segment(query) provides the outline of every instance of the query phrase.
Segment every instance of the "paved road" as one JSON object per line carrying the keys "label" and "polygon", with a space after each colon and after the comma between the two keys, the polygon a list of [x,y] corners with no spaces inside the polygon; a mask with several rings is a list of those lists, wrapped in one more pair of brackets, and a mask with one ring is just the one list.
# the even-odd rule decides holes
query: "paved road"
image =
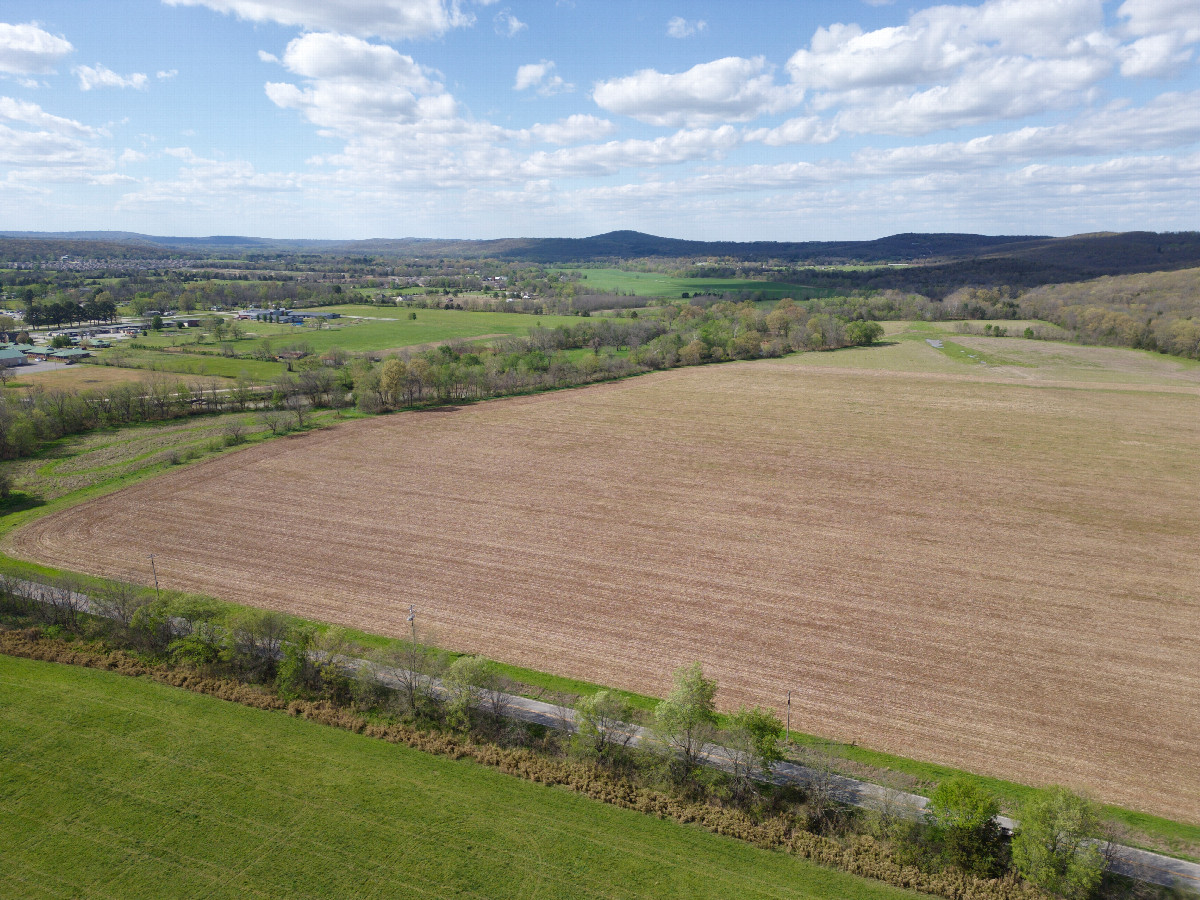
{"label": "paved road", "polygon": [[[809,785],[819,778],[824,781],[836,801],[857,807],[872,809],[888,808],[919,816],[928,803],[928,798],[837,775],[820,774],[810,768],[789,762],[780,762],[772,768],[772,782]],[[1178,884],[1194,892],[1200,892],[1200,865],[1144,850],[1119,845],[1114,848],[1113,870],[1139,881],[1167,886]],[[575,713],[573,709],[506,693],[504,697],[505,715],[559,730],[575,728]],[[703,754],[706,763],[726,770],[730,768],[726,750],[714,745]],[[375,667],[379,680],[392,687],[400,687],[403,670]],[[623,729],[631,735],[631,744],[641,744],[651,739],[646,729],[630,724]],[[338,656],[338,661],[352,669],[371,664],[366,660]],[[74,594],[80,611],[89,611],[91,605],[87,595]],[[1011,832],[1019,823],[1006,817],[998,817],[999,824]],[[43,587],[31,582],[23,582],[29,588]],[[441,691],[441,684],[434,680],[435,689]]]}

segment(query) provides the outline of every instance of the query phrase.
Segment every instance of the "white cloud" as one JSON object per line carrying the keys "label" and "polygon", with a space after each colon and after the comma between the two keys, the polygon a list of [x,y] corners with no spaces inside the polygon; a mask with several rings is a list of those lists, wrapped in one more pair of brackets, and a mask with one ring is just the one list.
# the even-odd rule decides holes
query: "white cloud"
{"label": "white cloud", "polygon": [[257,51],[257,55],[260,61],[270,64],[278,64],[280,61],[276,55],[263,50]]}
{"label": "white cloud", "polygon": [[796,85],[820,92],[811,99],[814,110],[840,109],[838,129],[856,133],[918,134],[997,119],[1018,117],[1076,106],[1090,98],[1089,91],[1111,73],[1118,59],[1118,40],[1103,31],[1103,11],[1100,0],[1061,0],[1052,4],[1034,0],[987,0],[980,6],[936,6],[911,14],[906,24],[867,32],[853,24],[835,24],[817,29],[808,47],[795,52],[786,66]]}
{"label": "white cloud", "polygon": [[838,137],[839,133],[835,125],[816,116],[795,117],[772,129],[762,128],[749,131],[744,135],[747,141],[759,141],[770,146],[781,146],[797,144],[822,144],[831,142]]}
{"label": "white cloud", "polygon": [[330,31],[365,37],[376,36],[393,39],[411,39],[437,36],[455,28],[470,25],[474,20],[470,14],[463,12],[457,0],[362,0],[164,0],[167,4],[175,6],[201,6],[256,22],[270,22],[317,31]]}
{"label": "white cloud", "polygon": [[776,112],[798,103],[803,95],[790,88],[776,85],[763,57],[749,58],[730,57],[700,64],[680,74],[665,74],[649,69],[624,77],[596,84],[592,97],[600,107],[610,112],[627,115],[645,123],[666,127],[697,126],[733,121],[747,121],[769,112]]}
{"label": "white cloud", "polygon": [[169,70],[159,70],[156,74],[156,78],[161,81],[174,79],[178,74],[178,69],[171,69]]}
{"label": "white cloud", "polygon": [[34,171],[28,177],[44,180],[49,177],[71,180],[86,180],[102,171],[111,170],[113,165],[111,155],[98,145],[105,132],[73,120],[47,113],[37,104],[0,96],[0,164]]}
{"label": "white cloud", "polygon": [[1141,36],[1176,32],[1186,44],[1200,41],[1200,19],[1194,0],[1126,0],[1117,10],[1118,16],[1125,20],[1125,26],[1130,33]]}
{"label": "white cloud", "polygon": [[1191,62],[1195,52],[1190,46],[1200,41],[1200,12],[1192,0],[1126,0],[1116,12],[1123,21],[1123,31],[1137,38],[1121,49],[1121,74],[1130,77],[1161,77],[1173,74]]}
{"label": "white cloud", "polygon": [[494,18],[494,27],[497,34],[508,37],[513,37],[528,27],[526,23],[522,22],[508,9],[504,9],[497,13]]}
{"label": "white cloud", "polygon": [[521,171],[531,178],[596,176],[613,174],[623,169],[651,167],[704,159],[720,159],[741,141],[733,126],[726,125],[716,129],[699,129],[679,131],[672,135],[650,140],[628,140],[589,145],[550,152],[533,153],[521,166]]}
{"label": "white cloud", "polygon": [[563,145],[586,141],[595,141],[607,136],[616,130],[614,124],[608,120],[585,114],[575,114],[555,123],[534,125],[529,130],[529,136],[535,141]]}
{"label": "white cloud", "polygon": [[520,91],[536,89],[538,93],[544,96],[549,96],[557,93],[573,91],[575,86],[566,82],[563,78],[555,73],[556,64],[552,61],[543,60],[538,63],[519,65],[514,82],[513,90]]}
{"label": "white cloud", "polygon": [[55,64],[75,49],[65,38],[53,35],[40,28],[36,23],[14,24],[0,23],[0,73],[20,75],[53,73]]}
{"label": "white cloud", "polygon": [[667,35],[674,38],[683,39],[704,31],[708,28],[706,20],[698,20],[694,22],[689,21],[682,17],[677,16],[668,21],[667,28]]}
{"label": "white cloud", "polygon": [[456,114],[456,102],[431,73],[412,59],[387,46],[374,44],[346,35],[310,33],[289,42],[282,60],[285,69],[309,81],[304,89],[290,83],[267,83],[267,96],[278,106],[300,110],[314,124],[346,133],[381,124],[401,124],[434,119],[446,121]]}
{"label": "white cloud", "polygon": [[133,164],[143,162],[148,159],[147,154],[135,150],[131,148],[126,148],[118,158],[118,163],[123,164]]}
{"label": "white cloud", "polygon": [[79,80],[79,88],[84,91],[107,87],[122,88],[146,89],[148,79],[144,73],[133,73],[124,77],[101,64],[97,63],[96,67],[78,66],[73,70]]}

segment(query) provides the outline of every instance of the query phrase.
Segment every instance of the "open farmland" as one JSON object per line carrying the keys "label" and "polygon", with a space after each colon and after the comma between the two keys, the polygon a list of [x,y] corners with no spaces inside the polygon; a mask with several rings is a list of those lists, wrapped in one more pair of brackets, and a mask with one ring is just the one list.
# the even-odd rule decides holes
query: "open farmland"
{"label": "open farmland", "polygon": [[580,283],[581,290],[604,292],[618,291],[633,295],[651,297],[679,297],[683,293],[722,294],[726,293],[759,292],[772,299],[791,297],[798,300],[832,295],[833,291],[826,288],[781,282],[726,278],[682,278],[654,272],[635,272],[609,268],[589,269],[578,270],[584,278]]}
{"label": "open farmland", "polygon": [[993,361],[952,358],[925,343],[938,332],[910,331],[886,347],[670,372],[587,389],[367,420],[262,445],[167,475],[35,522],[8,539],[11,552],[41,562],[117,577],[153,549],[164,585],[400,635],[410,601],[440,644],[656,695],[665,692],[672,668],[697,658],[719,679],[724,706],[751,701],[776,706],[794,688],[792,727],[1027,783],[1059,782],[1090,790],[1104,800],[1191,822],[1200,819],[1200,559],[1195,552],[1200,523],[1200,368],[1149,354],[1010,339],[952,336]]}

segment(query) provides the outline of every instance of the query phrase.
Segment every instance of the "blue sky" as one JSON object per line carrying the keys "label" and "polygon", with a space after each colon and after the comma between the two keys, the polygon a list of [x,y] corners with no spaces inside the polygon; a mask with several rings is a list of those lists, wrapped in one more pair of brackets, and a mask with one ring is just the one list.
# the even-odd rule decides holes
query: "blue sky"
{"label": "blue sky", "polygon": [[734,240],[869,239],[907,230],[1068,234],[1102,230],[1195,230],[1200,221],[1200,0],[1001,0],[927,7],[884,2],[627,2],[616,0],[6,0],[0,10],[0,230],[124,230],[173,235],[240,234],[307,238],[581,236],[626,228],[682,238]]}

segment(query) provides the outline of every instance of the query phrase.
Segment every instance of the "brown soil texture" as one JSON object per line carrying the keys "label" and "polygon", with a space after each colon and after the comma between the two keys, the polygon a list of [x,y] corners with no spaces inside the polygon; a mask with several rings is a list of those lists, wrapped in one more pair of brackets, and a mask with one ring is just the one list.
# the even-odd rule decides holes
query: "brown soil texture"
{"label": "brown soil texture", "polygon": [[9,540],[16,555],[96,574],[121,576],[153,551],[163,585],[395,635],[405,634],[408,604],[441,644],[522,665],[661,696],[675,667],[698,659],[719,682],[723,707],[755,702],[779,709],[793,689],[792,726],[800,730],[1032,784],[1065,783],[1109,802],[1200,823],[1200,394],[1152,385],[1028,384],[995,372],[968,376],[791,365],[784,361],[679,370],[586,389],[373,419],[270,442],[174,472],[32,523]]}

